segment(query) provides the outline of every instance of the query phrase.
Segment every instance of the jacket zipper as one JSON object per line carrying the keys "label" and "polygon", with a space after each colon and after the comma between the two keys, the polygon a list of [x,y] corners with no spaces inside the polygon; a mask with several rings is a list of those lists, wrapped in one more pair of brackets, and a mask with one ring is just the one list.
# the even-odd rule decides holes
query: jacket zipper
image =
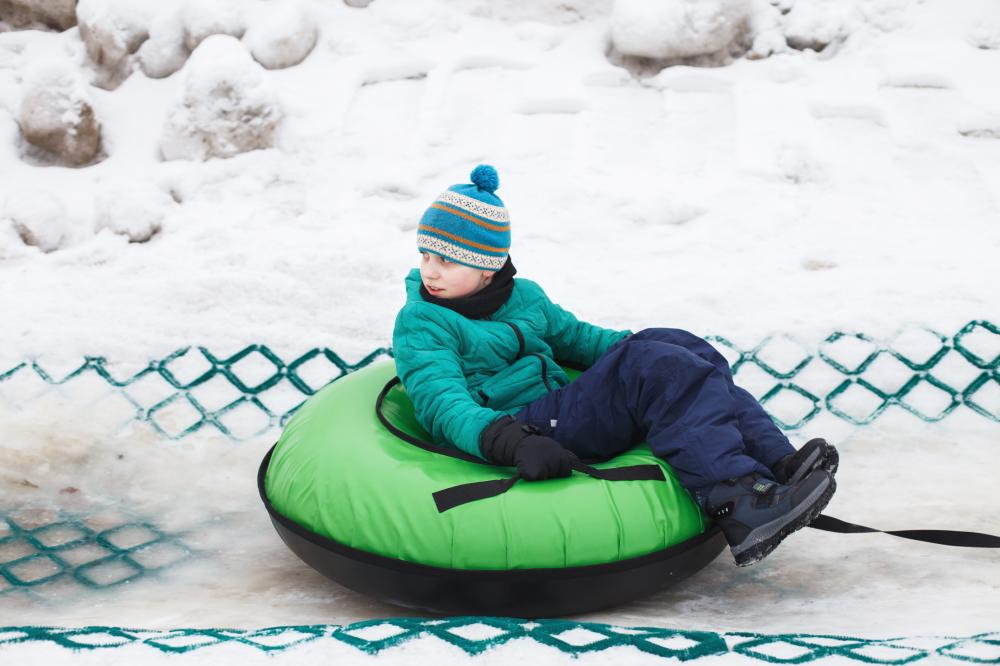
{"label": "jacket zipper", "polygon": [[519,345],[519,349],[515,361],[519,359],[523,354],[525,347],[525,340],[522,333],[519,328],[514,324],[510,322],[505,322],[504,323],[511,327],[514,331],[517,337]]}
{"label": "jacket zipper", "polygon": [[[523,335],[519,328],[514,323],[504,321],[504,323],[511,327],[514,331],[518,339],[519,347],[516,360],[520,359],[524,353],[525,345],[525,340]],[[542,377],[543,382],[547,390],[551,392],[553,390],[548,378],[547,373],[548,369],[544,359],[539,353],[534,353],[530,355],[537,357],[541,363]]]}
{"label": "jacket zipper", "polygon": [[536,356],[539,360],[541,364],[542,368],[542,379],[545,386],[548,391],[552,391],[553,390],[548,380],[547,373],[547,366],[544,359],[541,355],[537,353],[533,353],[532,356]]}

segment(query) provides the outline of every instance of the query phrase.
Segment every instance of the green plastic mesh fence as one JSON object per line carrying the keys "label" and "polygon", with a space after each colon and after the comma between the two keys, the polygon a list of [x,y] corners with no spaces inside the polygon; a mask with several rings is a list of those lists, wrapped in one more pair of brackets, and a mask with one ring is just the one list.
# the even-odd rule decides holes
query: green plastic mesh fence
{"label": "green plastic mesh fence", "polygon": [[0,600],[6,594],[35,590],[42,587],[69,583],[92,589],[110,588],[139,579],[189,559],[193,552],[175,535],[166,534],[149,521],[113,512],[84,515],[57,513],[50,510],[21,509],[5,515],[0,512]]}
{"label": "green plastic mesh fence", "polygon": [[[834,332],[813,349],[784,334],[769,336],[751,349],[742,349],[723,336],[705,336],[728,360],[740,385],[752,384],[774,421],[785,430],[800,429],[824,410],[854,425],[868,425],[894,404],[928,422],[940,421],[962,405],[990,420],[1000,423],[1000,329],[990,321],[976,320],[949,337],[925,327],[903,329],[886,342],[859,332]],[[165,437],[178,440],[208,426],[235,440],[252,438],[286,422],[304,400],[328,383],[391,354],[391,349],[378,348],[356,364],[348,364],[329,348],[314,348],[287,363],[265,345],[254,344],[228,357],[218,357],[203,347],[184,347],[126,377],[114,376],[105,357],[87,357],[81,365],[60,378],[50,375],[37,360],[27,360],[0,374],[0,390],[7,386],[6,399],[17,402],[16,381],[29,377],[53,387],[96,376],[128,403],[128,419],[147,422]]]}
{"label": "green plastic mesh fence", "polygon": [[107,650],[139,643],[162,653],[186,653],[229,642],[273,654],[313,641],[338,641],[371,655],[412,641],[435,637],[473,656],[516,639],[546,646],[571,655],[598,652],[616,647],[629,647],[654,656],[688,661],[731,654],[766,663],[803,664],[830,658],[840,664],[846,660],[869,664],[907,664],[924,660],[990,664],[1000,663],[1000,632],[963,637],[934,637],[867,639],[828,635],[798,634],[725,633],[641,627],[621,627],[605,624],[547,620],[533,622],[497,617],[454,617],[445,619],[395,618],[373,620],[346,625],[313,625],[285,626],[257,629],[194,629],[148,630],[98,626],[78,628],[30,627],[0,627],[0,647],[22,643],[48,643],[79,651]]}

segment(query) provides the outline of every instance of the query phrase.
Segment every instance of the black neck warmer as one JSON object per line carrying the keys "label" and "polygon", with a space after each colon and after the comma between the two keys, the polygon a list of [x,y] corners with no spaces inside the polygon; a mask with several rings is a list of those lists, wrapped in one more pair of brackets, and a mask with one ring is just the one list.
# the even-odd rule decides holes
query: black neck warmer
{"label": "black neck warmer", "polygon": [[503,267],[495,273],[491,283],[477,293],[465,297],[449,299],[439,298],[429,293],[421,280],[420,293],[424,300],[453,310],[470,319],[481,319],[495,312],[507,301],[514,287],[514,277],[516,270],[509,255]]}

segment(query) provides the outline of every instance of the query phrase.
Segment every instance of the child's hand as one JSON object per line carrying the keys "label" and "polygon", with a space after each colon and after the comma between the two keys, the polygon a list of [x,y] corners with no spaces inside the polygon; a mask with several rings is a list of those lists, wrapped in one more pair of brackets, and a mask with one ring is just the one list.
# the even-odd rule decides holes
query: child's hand
{"label": "child's hand", "polygon": [[576,455],[563,447],[554,439],[540,435],[530,435],[521,441],[515,452],[515,463],[521,477],[530,481],[571,476],[572,464],[578,460]]}
{"label": "child's hand", "polygon": [[539,434],[539,430],[534,426],[523,424],[510,415],[496,421],[484,430],[480,438],[480,449],[487,460],[502,465],[516,466],[521,477],[530,481],[570,476],[574,462],[578,462],[577,456],[553,439]]}

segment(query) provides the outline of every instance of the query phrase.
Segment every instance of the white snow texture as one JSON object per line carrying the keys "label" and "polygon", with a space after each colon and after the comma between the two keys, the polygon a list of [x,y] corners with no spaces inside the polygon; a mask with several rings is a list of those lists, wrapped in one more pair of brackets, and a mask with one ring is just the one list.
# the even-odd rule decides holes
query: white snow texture
{"label": "white snow texture", "polygon": [[254,61],[242,43],[234,37],[226,35],[213,35],[202,41],[192,54],[184,68],[183,96],[168,116],[161,145],[162,156],[166,159],[190,159],[203,160],[212,157],[229,157],[252,150],[271,147],[282,116],[277,100],[259,64]]}

